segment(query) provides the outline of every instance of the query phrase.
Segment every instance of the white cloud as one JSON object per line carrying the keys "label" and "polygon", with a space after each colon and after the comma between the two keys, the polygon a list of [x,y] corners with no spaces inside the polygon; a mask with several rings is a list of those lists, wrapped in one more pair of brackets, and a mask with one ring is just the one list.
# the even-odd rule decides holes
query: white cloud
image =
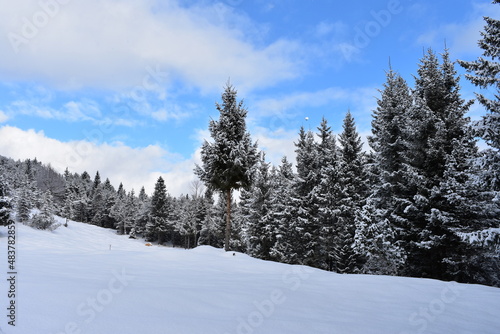
{"label": "white cloud", "polygon": [[70,101],[64,104],[59,111],[53,108],[38,104],[39,101],[34,101],[20,100],[14,101],[9,105],[7,107],[8,112],[12,115],[28,115],[48,119],[64,120],[73,122],[78,121],[96,121],[101,115],[100,109],[97,103],[90,100],[84,99],[80,101]]}
{"label": "white cloud", "polygon": [[[379,95],[376,88],[370,87],[362,87],[354,89],[349,89],[338,87],[331,87],[326,89],[310,92],[297,92],[279,97],[268,98],[257,101],[251,111],[248,117],[272,117],[278,120],[277,124],[287,127],[287,124],[295,124],[306,116],[311,116],[304,113],[303,110],[330,105],[332,114],[337,115],[345,115],[347,109],[338,110],[337,104],[344,106],[348,105],[358,125],[368,126],[371,119],[371,112],[376,106],[376,96]],[[331,115],[319,115],[325,117],[332,123]]]}
{"label": "white cloud", "polygon": [[466,55],[477,55],[480,51],[477,42],[481,37],[480,32],[484,30],[485,21],[482,16],[496,17],[500,16],[500,8],[491,4],[491,2],[485,3],[473,3],[473,9],[469,14],[467,19],[461,22],[445,23],[429,31],[423,33],[417,38],[416,42],[420,45],[429,46],[439,45],[441,49],[445,40],[453,54]]}
{"label": "white cloud", "polygon": [[266,161],[270,162],[274,165],[277,166],[281,164],[281,160],[285,155],[289,162],[295,163],[295,157],[296,157],[294,141],[298,140],[298,135],[297,131],[287,131],[280,129],[274,131],[264,128],[255,128],[253,133],[252,139],[257,141],[259,149],[266,153]]}
{"label": "white cloud", "polygon": [[[253,42],[244,29],[249,25],[249,20],[237,13],[229,6],[218,4],[199,5],[195,8],[184,8],[174,0],[132,0],[124,1],[112,0],[66,1],[58,0],[48,1],[26,0],[28,1],[3,3],[0,13],[0,34],[9,38],[0,39],[0,51],[3,56],[0,66],[0,75],[11,80],[42,80],[62,88],[76,88],[89,86],[115,89],[152,84],[154,80],[149,69],[160,69],[163,74],[168,73],[168,78],[161,78],[163,86],[172,80],[184,80],[187,84],[204,90],[218,90],[221,82],[225,82],[230,76],[241,89],[267,86],[297,76],[299,71],[292,54],[301,48],[295,42],[281,39],[263,46]],[[57,4],[49,8],[39,5],[45,3]]]}
{"label": "white cloud", "polygon": [[0,111],[0,123],[6,122],[9,118],[9,117],[6,113],[1,110]]}
{"label": "white cloud", "polygon": [[348,90],[343,88],[335,88],[333,87],[313,92],[297,92],[280,97],[264,99],[259,101],[255,104],[255,110],[257,114],[262,116],[279,115],[285,110],[306,107],[315,107],[327,105],[329,103],[334,100],[345,99],[349,96]]}
{"label": "white cloud", "polygon": [[25,131],[15,127],[3,126],[0,130],[0,152],[5,156],[15,159],[36,158],[44,163],[49,163],[59,172],[63,172],[67,166],[70,171],[81,173],[86,170],[92,177],[98,171],[103,179],[108,178],[117,187],[121,181],[127,190],[134,189],[137,193],[143,185],[148,193],[152,193],[155,183],[160,175],[165,179],[168,191],[175,196],[189,191],[189,184],[194,179],[193,170],[194,164],[193,159],[182,159],[175,155],[170,154],[158,146],[152,145],[141,148],[133,148],[120,143],[99,145],[86,141],[78,141],[62,142],[48,137],[41,131],[29,130]]}

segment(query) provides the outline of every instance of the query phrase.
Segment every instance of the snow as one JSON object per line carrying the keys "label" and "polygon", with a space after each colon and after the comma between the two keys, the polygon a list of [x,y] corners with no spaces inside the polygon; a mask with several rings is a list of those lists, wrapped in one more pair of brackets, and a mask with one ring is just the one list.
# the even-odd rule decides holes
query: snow
{"label": "snow", "polygon": [[[62,226],[52,232],[36,230],[18,223],[16,245],[17,282],[16,291],[16,327],[7,324],[7,282],[3,277],[0,285],[1,333],[45,334],[104,333],[242,334],[265,333],[279,334],[312,333],[498,333],[500,326],[500,289],[477,285],[468,285],[424,279],[363,275],[341,275],[301,266],[288,265],[254,259],[246,255],[203,246],[190,250],[168,248],[155,245],[147,247],[143,241],[120,236],[113,231],[86,224],[69,221],[69,227]],[[0,265],[5,276],[7,272],[7,227],[0,227]],[[65,223],[60,217],[58,223]]]}
{"label": "snow", "polygon": [[477,231],[466,233],[458,233],[458,236],[463,240],[472,244],[476,244],[489,245],[495,242],[495,239],[499,238],[500,234],[500,228],[488,228],[488,229]]}

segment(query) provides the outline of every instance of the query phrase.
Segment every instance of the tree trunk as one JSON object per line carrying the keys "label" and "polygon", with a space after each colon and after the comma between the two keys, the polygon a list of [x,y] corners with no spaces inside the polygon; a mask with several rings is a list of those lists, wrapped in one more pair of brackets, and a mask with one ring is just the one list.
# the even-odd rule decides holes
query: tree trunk
{"label": "tree trunk", "polygon": [[225,240],[225,251],[229,251],[229,244],[231,232],[231,219],[230,215],[231,211],[231,189],[227,189],[227,206],[226,221]]}

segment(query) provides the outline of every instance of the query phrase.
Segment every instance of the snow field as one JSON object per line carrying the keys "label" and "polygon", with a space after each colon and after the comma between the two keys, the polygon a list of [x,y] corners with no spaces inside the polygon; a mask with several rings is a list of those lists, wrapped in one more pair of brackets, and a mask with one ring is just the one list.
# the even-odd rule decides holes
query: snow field
{"label": "snow field", "polygon": [[[476,285],[468,285],[424,279],[363,275],[340,275],[303,266],[288,265],[254,259],[246,255],[203,246],[190,250],[168,248],[158,246],[146,247],[145,242],[118,235],[113,231],[86,224],[69,221],[69,227],[62,226],[53,232],[39,231],[17,223],[17,318],[15,327],[7,325],[7,298],[1,298],[2,319],[0,323],[0,333],[44,334],[155,333],[189,334],[320,333],[498,333],[500,326],[500,289]],[[6,247],[7,228],[0,227],[0,260],[3,274],[7,273]],[[0,295],[6,295],[9,283],[3,278],[0,287]]]}

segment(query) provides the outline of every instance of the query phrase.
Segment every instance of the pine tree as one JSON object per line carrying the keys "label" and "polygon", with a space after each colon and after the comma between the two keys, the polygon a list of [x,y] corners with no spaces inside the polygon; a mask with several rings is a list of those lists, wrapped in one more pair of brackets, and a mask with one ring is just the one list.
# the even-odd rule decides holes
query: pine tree
{"label": "pine tree", "polygon": [[135,196],[135,192],[133,189],[126,195],[125,202],[125,217],[123,227],[123,234],[129,234],[134,226],[136,217],[137,217],[139,203],[138,205],[137,197]]}
{"label": "pine tree", "polygon": [[338,249],[339,214],[338,205],[339,196],[343,190],[340,183],[339,166],[340,168],[338,150],[335,137],[326,119],[324,117],[318,130],[319,143],[315,144],[318,163],[318,169],[316,177],[316,185],[311,191],[311,197],[315,198],[318,208],[318,214],[319,242],[320,242],[318,267],[332,271],[336,270],[336,266]]}
{"label": "pine tree", "polygon": [[127,195],[122,183],[120,183],[115,197],[113,206],[111,208],[109,215],[114,220],[115,224],[114,228],[117,228],[117,233],[121,235],[125,234],[127,222],[130,218],[130,217],[127,211]]}
{"label": "pine tree", "polygon": [[340,153],[340,167],[339,165],[340,184],[342,188],[337,205],[338,206],[339,228],[336,232],[339,240],[336,253],[337,271],[341,273],[353,273],[358,262],[354,250],[354,242],[356,226],[356,215],[364,205],[367,192],[367,179],[365,169],[365,156],[363,151],[361,138],[358,133],[352,116],[349,111],[344,119],[343,130],[339,137],[339,142],[341,146]]}
{"label": "pine tree", "polygon": [[270,250],[274,243],[272,233],[268,232],[272,229],[271,208],[271,203],[272,189],[270,172],[269,168],[270,164],[265,162],[265,155],[262,153],[259,161],[254,183],[248,192],[243,191],[240,201],[240,208],[243,208],[244,214],[243,214],[246,227],[246,233],[248,240],[248,254],[254,257],[269,260],[270,258]]}
{"label": "pine tree", "polygon": [[65,193],[64,204],[62,212],[62,216],[68,219],[76,219],[75,216],[75,203],[77,196],[76,197],[77,192],[77,188],[74,185],[73,181],[70,177],[68,171],[68,176],[65,175]]}
{"label": "pine tree", "polygon": [[[488,240],[498,240],[490,231],[489,227],[498,227],[500,214],[500,83],[498,79],[500,71],[500,20],[489,17],[484,17],[486,24],[481,34],[482,38],[478,42],[479,47],[483,50],[483,56],[474,61],[467,61],[459,60],[458,63],[467,70],[466,78],[476,86],[487,91],[476,94],[478,100],[485,107],[487,112],[483,119],[474,124],[475,132],[489,145],[489,149],[482,151],[480,158],[476,160],[476,171],[473,185],[467,194],[479,200],[476,210],[483,223],[483,230],[467,231],[461,236],[474,235],[488,235]],[[497,271],[500,266],[500,257],[497,249],[493,251],[495,243],[470,243],[466,237],[462,239],[469,244],[480,248],[475,262],[480,264],[481,274],[475,273],[475,277],[483,275],[477,281],[483,284],[488,284],[500,286],[500,276]],[[500,4],[499,0],[494,0],[492,4]],[[460,196],[460,205],[464,202]],[[454,177],[457,174],[451,173]]]}
{"label": "pine tree", "polygon": [[97,171],[95,176],[94,179],[92,189],[94,192],[101,184],[101,180],[100,176],[99,171]]}
{"label": "pine tree", "polygon": [[320,237],[321,229],[319,217],[320,199],[315,189],[318,185],[320,180],[319,175],[319,158],[317,146],[314,140],[314,134],[310,131],[305,131],[302,127],[299,132],[299,140],[295,143],[297,156],[296,155],[297,167],[297,178],[295,179],[293,200],[297,210],[291,227],[297,234],[301,236],[296,242],[296,250],[299,262],[302,264],[319,267],[322,260],[322,249]]}
{"label": "pine tree", "polygon": [[272,210],[274,218],[274,229],[272,233],[274,236],[275,242],[270,251],[270,255],[273,260],[286,263],[299,263],[297,251],[297,245],[300,241],[300,236],[299,231],[295,228],[294,224],[296,220],[297,209],[294,205],[294,191],[295,175],[292,168],[292,165],[284,156],[276,173],[274,186],[275,190],[272,202]]}
{"label": "pine tree", "polygon": [[377,204],[372,197],[368,197],[366,206],[356,214],[356,228],[353,247],[358,261],[359,272],[367,274],[394,275],[400,274],[401,268],[405,265],[406,255],[404,250],[399,241],[400,238],[395,227],[392,223],[389,218],[383,218],[376,208]]}
{"label": "pine tree", "polygon": [[33,207],[32,200],[32,190],[27,181],[23,184],[22,188],[18,189],[17,199],[16,204],[16,214],[17,220],[23,223],[28,223],[31,217],[30,212]]}
{"label": "pine tree", "polygon": [[177,222],[175,226],[176,232],[180,234],[180,236],[183,240],[182,244],[184,248],[188,249],[196,246],[199,223],[197,215],[197,202],[195,198],[190,198],[188,194],[185,196],[181,196],[179,201],[177,203],[176,210]]}
{"label": "pine tree", "polygon": [[3,174],[0,174],[0,226],[5,226],[9,224],[11,217],[12,208],[11,199],[8,197],[9,193],[9,188],[7,183]]}
{"label": "pine tree", "polygon": [[463,101],[460,95],[459,81],[446,49],[441,65],[434,53],[430,50],[422,60],[419,69],[414,94],[414,103],[408,114],[405,157],[407,169],[406,178],[412,196],[408,198],[408,202],[403,213],[410,223],[406,235],[408,257],[406,269],[406,274],[443,279],[459,279],[449,264],[464,259],[468,248],[457,237],[455,230],[467,224],[467,213],[455,210],[454,195],[467,187],[469,177],[456,177],[454,183],[450,182],[449,176],[470,170],[469,158],[475,158],[476,146],[469,130],[469,119],[464,116],[473,101]]}
{"label": "pine tree", "polygon": [[154,192],[151,199],[151,213],[150,220],[146,225],[146,239],[149,241],[156,241],[161,244],[172,240],[173,228],[172,224],[168,216],[172,213],[172,201],[170,197],[167,193],[166,187],[163,178],[160,176],[156,182]]}
{"label": "pine tree", "polygon": [[226,217],[225,250],[228,251],[230,246],[231,226],[231,195],[233,189],[247,188],[252,184],[254,169],[257,159],[257,144],[251,144],[250,134],[246,130],[245,119],[248,111],[243,107],[243,101],[237,102],[237,90],[228,83],[222,96],[222,105],[216,102],[216,107],[220,114],[219,121],[211,120],[209,126],[209,130],[214,141],[212,142],[205,141],[202,147],[201,157],[204,167],[196,166],[195,172],[207,186],[215,190],[225,193],[227,213]]}
{"label": "pine tree", "polygon": [[[481,34],[482,38],[478,43],[479,47],[483,50],[483,56],[474,61],[469,62],[461,60],[458,61],[460,65],[467,69],[466,78],[471,81],[474,85],[484,89],[491,88],[492,97],[485,96],[484,94],[476,94],[479,101],[486,108],[488,112],[479,124],[479,134],[492,148],[492,158],[496,165],[495,172],[495,181],[492,185],[496,191],[500,191],[500,165],[498,156],[500,148],[500,82],[498,78],[500,71],[500,32],[500,20],[489,17],[484,17],[486,24]],[[500,1],[494,0],[493,4],[500,4]]]}
{"label": "pine tree", "polygon": [[214,205],[212,197],[212,192],[209,187],[206,192],[205,199],[207,206],[207,213],[201,227],[199,242],[200,245],[209,245],[218,248],[224,247],[225,237],[225,225],[226,219],[225,215],[227,214],[226,205],[227,201],[223,193],[219,193],[219,199]]}
{"label": "pine tree", "polygon": [[76,184],[76,188],[75,201],[73,202],[74,216],[74,220],[81,222],[88,222],[90,202],[90,200],[87,194],[86,186],[83,180],[79,180]]}
{"label": "pine tree", "polygon": [[114,228],[116,225],[116,219],[112,213],[114,205],[116,204],[118,193],[112,185],[108,178],[106,179],[101,188],[102,205],[101,206],[101,226],[107,228]]}
{"label": "pine tree", "polygon": [[131,238],[135,238],[139,235],[144,235],[147,222],[150,218],[151,210],[151,203],[150,199],[146,193],[144,187],[142,187],[139,193],[138,198],[138,204],[137,213],[134,222],[134,226],[131,231],[130,236]]}
{"label": "pine tree", "polygon": [[36,214],[32,217],[30,225],[35,228],[43,230],[49,230],[51,231],[56,229],[61,224],[56,224],[54,216],[55,207],[54,209],[52,194],[47,190],[42,197],[41,204],[40,213]]}
{"label": "pine tree", "polygon": [[380,91],[381,96],[377,101],[377,109],[373,112],[372,129],[372,135],[368,139],[372,152],[372,162],[367,165],[367,169],[370,191],[366,203],[358,213],[356,217],[355,248],[358,259],[358,265],[363,273],[385,274],[394,275],[398,273],[405,261],[405,254],[402,245],[401,237],[407,229],[409,224],[404,214],[404,210],[412,195],[409,191],[406,178],[405,141],[407,121],[407,114],[413,106],[409,87],[404,79],[391,68],[386,74],[386,81]]}
{"label": "pine tree", "polygon": [[81,175],[79,179],[75,180],[75,184],[78,190],[78,197],[75,203],[75,212],[76,220],[82,222],[88,223],[92,218],[91,214],[92,196],[91,192],[93,183],[89,174],[85,170]]}
{"label": "pine tree", "polygon": [[91,211],[90,215],[91,219],[90,223],[96,225],[103,227],[105,203],[104,201],[103,190],[100,184],[97,187],[93,189],[91,201],[90,200]]}
{"label": "pine tree", "polygon": [[377,197],[380,202],[380,207],[387,209],[393,207],[391,202],[395,195],[400,195],[403,191],[402,178],[401,171],[403,168],[404,159],[403,155],[405,148],[403,142],[404,129],[406,122],[405,115],[412,106],[410,91],[406,81],[391,68],[387,75],[386,83],[384,85],[384,89],[380,90],[381,98],[377,100],[378,108],[373,112],[372,131],[372,135],[368,138],[371,148],[374,153],[374,165],[371,169],[374,174],[377,175],[375,185],[377,188]]}

